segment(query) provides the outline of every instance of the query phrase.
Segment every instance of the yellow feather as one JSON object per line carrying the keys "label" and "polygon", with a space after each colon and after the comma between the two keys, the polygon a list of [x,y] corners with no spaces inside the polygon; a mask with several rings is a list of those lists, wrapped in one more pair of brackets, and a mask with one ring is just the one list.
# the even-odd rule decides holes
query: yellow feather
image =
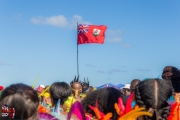
{"label": "yellow feather", "polygon": [[145,111],[141,111],[146,109],[144,108],[139,108],[134,110],[133,110],[126,114],[120,118],[118,119],[121,120],[133,120],[140,116],[144,115],[152,117],[151,116],[153,115],[150,113]]}

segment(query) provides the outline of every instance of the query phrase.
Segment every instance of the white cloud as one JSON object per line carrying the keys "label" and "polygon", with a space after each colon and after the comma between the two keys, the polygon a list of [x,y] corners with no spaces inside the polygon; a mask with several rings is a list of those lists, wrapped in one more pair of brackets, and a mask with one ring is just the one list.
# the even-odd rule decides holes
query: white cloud
{"label": "white cloud", "polygon": [[127,44],[125,43],[121,45],[123,48],[127,48],[131,47],[131,44]]}
{"label": "white cloud", "polygon": [[94,67],[94,65],[90,64],[86,64],[86,66],[90,67]]}
{"label": "white cloud", "polygon": [[22,17],[22,14],[16,13],[13,15],[20,17]]}
{"label": "white cloud", "polygon": [[78,15],[74,15],[72,18],[71,22],[72,21],[73,24],[74,22],[76,23],[79,22],[77,23],[88,24],[93,24],[91,22],[83,20],[83,18],[82,17]]}
{"label": "white cloud", "polygon": [[45,17],[40,16],[35,18],[32,18],[31,21],[36,24],[41,24],[50,25],[58,27],[65,27],[68,23],[67,19],[62,15],[57,16]]}
{"label": "white cloud", "polygon": [[152,70],[140,68],[137,68],[137,71],[148,72],[150,72]]}
{"label": "white cloud", "polygon": [[72,28],[70,29],[75,28],[77,27],[77,23],[86,24],[93,24],[91,22],[83,20],[82,16],[78,15],[75,15],[71,18],[70,19],[68,23],[68,28]]}
{"label": "white cloud", "polygon": [[6,63],[4,62],[0,62],[0,65],[6,65]]}
{"label": "white cloud", "polygon": [[115,69],[113,69],[109,71],[113,72],[128,72],[125,70]]}
{"label": "white cloud", "polygon": [[12,18],[16,20],[21,20],[23,16],[22,14],[16,13],[15,13]]}
{"label": "white cloud", "polygon": [[59,16],[44,17],[41,16],[34,18],[31,19],[31,22],[35,24],[39,24],[50,25],[58,27],[64,27],[72,29],[72,28],[76,28],[77,24],[78,21],[78,23],[87,24],[91,24],[90,22],[86,21],[84,21],[82,17],[78,15],[75,15],[70,18],[66,18],[66,17],[62,15],[57,15]]}
{"label": "white cloud", "polygon": [[106,72],[102,70],[98,70],[98,73],[104,73]]}
{"label": "white cloud", "polygon": [[122,32],[121,30],[107,30],[106,37],[107,37],[107,41],[117,43],[117,42],[121,42],[122,40],[121,36]]}

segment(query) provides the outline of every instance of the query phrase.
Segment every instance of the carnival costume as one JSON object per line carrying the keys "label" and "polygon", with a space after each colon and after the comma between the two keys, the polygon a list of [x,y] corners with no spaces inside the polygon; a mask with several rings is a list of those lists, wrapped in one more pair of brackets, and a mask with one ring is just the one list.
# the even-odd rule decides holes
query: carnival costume
{"label": "carnival costume", "polygon": [[175,93],[174,100],[175,98],[175,103],[172,104],[171,107],[170,113],[168,117],[168,120],[180,120],[180,102],[179,98],[178,93]]}

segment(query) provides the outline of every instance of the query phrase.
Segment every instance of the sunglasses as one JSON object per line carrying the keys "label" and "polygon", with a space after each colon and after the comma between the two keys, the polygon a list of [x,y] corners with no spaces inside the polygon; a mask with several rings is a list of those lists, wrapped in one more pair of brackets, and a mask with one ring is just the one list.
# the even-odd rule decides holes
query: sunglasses
{"label": "sunglasses", "polygon": [[123,89],[124,92],[128,91],[129,93],[130,89]]}

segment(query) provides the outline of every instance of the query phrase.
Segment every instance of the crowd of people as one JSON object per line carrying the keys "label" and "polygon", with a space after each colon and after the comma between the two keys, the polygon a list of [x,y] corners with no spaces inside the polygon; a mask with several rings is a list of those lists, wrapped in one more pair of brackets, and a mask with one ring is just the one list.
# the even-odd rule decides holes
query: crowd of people
{"label": "crowd of people", "polygon": [[37,89],[22,83],[12,84],[4,89],[1,85],[0,88],[0,114],[1,112],[0,120],[9,120],[13,119],[18,120],[180,120],[180,105],[179,101],[180,97],[180,70],[173,66],[166,66],[163,70],[162,75],[162,79],[156,78],[151,78],[143,80],[133,79],[130,84],[125,84],[122,89],[117,89],[112,87],[108,87],[97,89],[90,85],[90,81],[87,79],[82,80],[81,82],[78,76],[73,79],[70,83],[62,82],[55,82],[48,86],[40,85]]}

